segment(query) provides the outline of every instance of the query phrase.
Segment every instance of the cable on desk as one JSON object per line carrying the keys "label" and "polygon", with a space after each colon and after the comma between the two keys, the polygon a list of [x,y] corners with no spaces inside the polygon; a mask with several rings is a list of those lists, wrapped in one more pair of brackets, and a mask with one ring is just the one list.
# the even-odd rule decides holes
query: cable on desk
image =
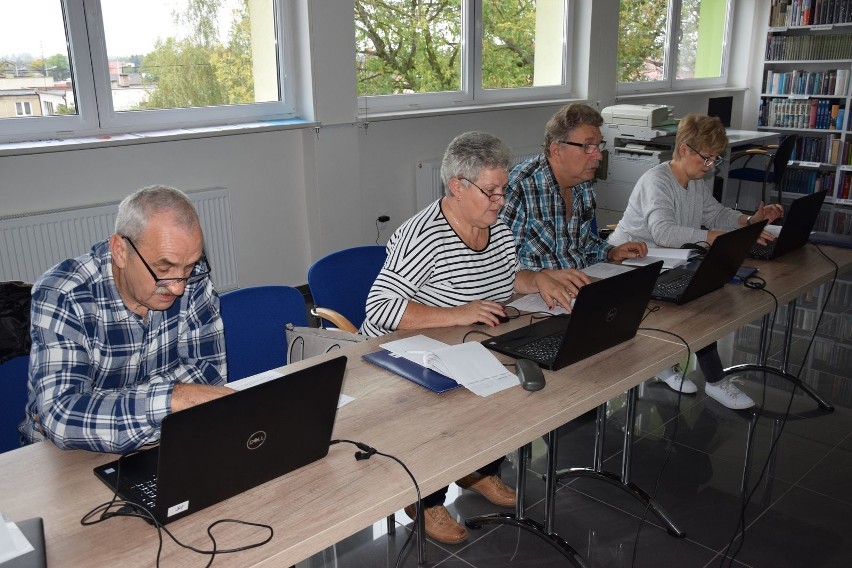
{"label": "cable on desk", "polygon": [[[355,459],[359,461],[370,459],[374,455],[379,455],[391,459],[399,464],[405,471],[413,482],[417,494],[416,509],[417,513],[422,520],[423,512],[420,489],[415,477],[407,466],[397,457],[377,450],[364,443],[345,439],[335,439],[330,441],[330,445],[345,443],[352,444],[360,450],[354,454]],[[400,566],[403,555],[417,531],[418,524],[415,518],[412,531],[410,532],[398,554],[395,566]]]}
{"label": "cable on desk", "polygon": [[[656,499],[662,476],[663,471],[669,460],[675,444],[680,418],[680,409],[683,392],[682,389],[678,389],[676,406],[675,423],[671,438],[663,462],[660,467],[650,499],[644,511],[639,523],[634,541],[631,566],[635,566],[639,538],[641,530],[652,504]],[[639,327],[638,329],[644,331],[654,331],[667,334],[675,337],[683,343],[687,351],[687,368],[692,355],[691,350],[687,341],[679,335],[671,331],[657,328],[647,328]],[[660,308],[655,309],[651,309],[645,317]]]}
{"label": "cable on desk", "polygon": [[[268,525],[234,519],[219,519],[208,525],[207,532],[212,544],[212,550],[203,550],[183,543],[178,539],[163,525],[156,518],[151,511],[141,504],[118,498],[118,489],[121,476],[121,464],[125,458],[138,452],[132,452],[122,455],[117,461],[116,472],[116,482],[111,500],[96,507],[84,515],[80,522],[84,526],[91,526],[105,521],[115,517],[134,517],[144,519],[157,529],[158,545],[155,565],[159,568],[163,545],[163,531],[179,546],[202,555],[209,555],[209,560],[205,568],[210,568],[217,554],[227,554],[239,552],[259,547],[269,542],[274,534],[273,528]],[[218,550],[216,540],[212,532],[214,527],[222,523],[240,524],[266,529],[270,532],[266,538],[258,542],[234,548]],[[115,506],[119,506],[116,511],[109,510]]]}
{"label": "cable on desk", "polygon": [[[795,395],[796,389],[817,333],[835,285],[839,272],[839,267],[834,260],[827,256],[817,245],[812,243],[819,253],[834,266],[834,273],[827,292],[813,331],[802,359],[798,372],[795,376],[797,380],[793,385],[789,400],[777,434],[772,440],[768,454],[755,484],[751,492],[744,486],[741,501],[740,517],[734,533],[724,551],[720,563],[720,567],[724,566],[725,559],[729,558],[728,567],[733,566],[733,561],[744,545],[745,537],[745,512],[747,507],[766,474],[771,460],[785,428]],[[778,305],[778,299],[772,292],[761,287],[753,287],[768,293],[774,299],[777,313]],[[764,367],[763,374],[763,398],[765,404],[767,371]],[[740,537],[740,541],[735,551],[728,557],[728,553],[738,535]],[[760,406],[755,414],[755,420],[759,420],[762,413]],[[775,316],[769,331],[769,343],[771,346],[771,337]],[[750,440],[746,455],[750,455],[752,440]],[[768,346],[763,358],[766,362],[769,350]]]}

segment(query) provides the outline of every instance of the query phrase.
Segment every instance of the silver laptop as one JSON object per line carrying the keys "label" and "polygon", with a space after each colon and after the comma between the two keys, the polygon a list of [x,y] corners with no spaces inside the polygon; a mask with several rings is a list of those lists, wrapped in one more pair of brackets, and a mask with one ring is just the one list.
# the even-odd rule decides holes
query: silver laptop
{"label": "silver laptop", "polygon": [[222,501],[327,456],[347,361],[346,357],[339,357],[169,415],[163,419],[159,446],[132,454],[93,469],[94,473],[123,499],[145,508],[162,525]]}

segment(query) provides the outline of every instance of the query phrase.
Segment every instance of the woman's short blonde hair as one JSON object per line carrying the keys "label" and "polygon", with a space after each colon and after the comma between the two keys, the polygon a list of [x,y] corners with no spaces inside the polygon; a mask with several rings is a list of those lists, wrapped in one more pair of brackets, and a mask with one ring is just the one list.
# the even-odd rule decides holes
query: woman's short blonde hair
{"label": "woman's short blonde hair", "polygon": [[725,129],[718,117],[713,117],[697,114],[689,114],[680,119],[676,136],[676,148],[680,148],[684,143],[697,151],[706,152],[717,155],[722,154],[728,144],[728,140]]}

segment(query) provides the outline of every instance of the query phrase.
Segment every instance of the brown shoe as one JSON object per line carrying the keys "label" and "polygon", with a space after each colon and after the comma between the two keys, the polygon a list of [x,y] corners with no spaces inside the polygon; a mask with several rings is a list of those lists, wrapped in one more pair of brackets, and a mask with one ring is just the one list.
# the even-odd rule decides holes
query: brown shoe
{"label": "brown shoe", "polygon": [[[429,537],[439,542],[447,544],[457,544],[467,540],[467,532],[465,528],[455,521],[443,505],[438,505],[424,509],[424,525],[426,533]],[[416,519],[416,508],[413,504],[404,508],[404,512],[412,519]]]}
{"label": "brown shoe", "polygon": [[481,476],[477,474],[471,474],[462,478],[456,482],[462,488],[472,490],[480,494],[493,504],[504,507],[514,507],[516,504],[516,494],[515,490],[509,487],[496,475],[486,476]]}

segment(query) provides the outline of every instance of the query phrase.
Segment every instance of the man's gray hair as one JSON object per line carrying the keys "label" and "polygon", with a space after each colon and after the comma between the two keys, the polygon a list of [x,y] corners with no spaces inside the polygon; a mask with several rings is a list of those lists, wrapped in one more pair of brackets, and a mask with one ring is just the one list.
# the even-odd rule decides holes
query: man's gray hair
{"label": "man's gray hair", "polygon": [[565,140],[575,128],[586,124],[599,127],[603,124],[603,119],[600,113],[595,109],[589,105],[578,103],[571,103],[564,106],[550,118],[545,128],[544,150],[546,155],[550,157],[550,145],[555,141]]}
{"label": "man's gray hair", "polygon": [[195,207],[186,194],[175,188],[163,185],[153,185],[138,190],[124,199],[119,205],[115,225],[115,232],[132,240],[138,240],[145,229],[151,217],[165,211],[171,212],[176,220],[178,225],[188,231],[201,226]]}
{"label": "man's gray hair", "polygon": [[449,180],[454,177],[475,181],[482,169],[501,168],[508,171],[511,158],[511,152],[507,145],[498,138],[485,132],[471,131],[459,135],[452,140],[444,154],[441,167],[441,176],[445,191],[449,195]]}

